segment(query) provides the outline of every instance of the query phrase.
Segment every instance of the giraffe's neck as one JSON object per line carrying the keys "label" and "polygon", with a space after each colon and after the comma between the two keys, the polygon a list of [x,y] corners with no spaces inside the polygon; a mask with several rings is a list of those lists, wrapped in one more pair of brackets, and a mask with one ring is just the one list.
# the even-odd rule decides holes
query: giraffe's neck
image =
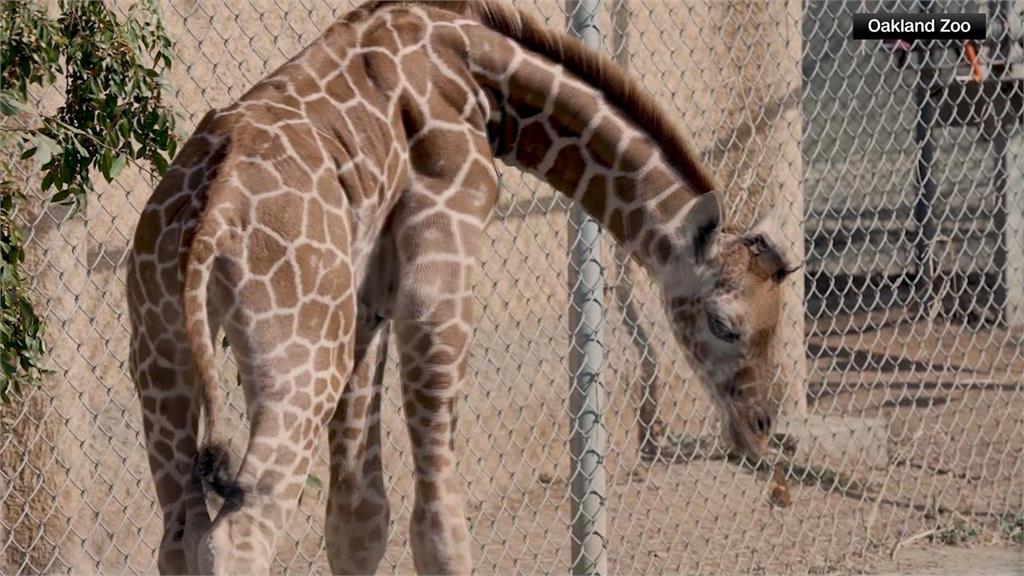
{"label": "giraffe's neck", "polygon": [[505,162],[531,172],[577,202],[609,231],[638,261],[654,273],[679,249],[681,239],[679,232],[684,206],[697,195],[710,190],[710,181],[705,177],[690,179],[670,163],[652,137],[599,90],[587,84],[564,67],[506,38],[485,39],[487,33],[481,33],[482,38],[470,39],[469,58],[478,81],[490,93],[492,105],[489,133],[496,155]]}

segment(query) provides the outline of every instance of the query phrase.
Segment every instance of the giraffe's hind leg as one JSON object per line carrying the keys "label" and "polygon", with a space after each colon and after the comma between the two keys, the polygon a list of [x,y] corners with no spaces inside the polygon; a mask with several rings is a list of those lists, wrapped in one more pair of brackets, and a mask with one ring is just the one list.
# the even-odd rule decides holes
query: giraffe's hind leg
{"label": "giraffe's hind leg", "polygon": [[[268,282],[250,272],[237,282],[223,283],[225,289],[238,291],[232,297],[236,304],[225,320],[225,331],[239,367],[247,404],[251,435],[235,481],[241,495],[226,501],[213,524],[198,546],[201,569],[217,574],[269,574],[275,543],[296,509],[323,426],[329,421],[351,369],[356,319],[355,298],[347,256],[332,255],[277,266]],[[267,288],[275,291],[273,306],[267,296]]]}
{"label": "giraffe's hind leg", "polygon": [[389,504],[384,484],[381,447],[380,412],[381,392],[389,329],[381,329],[379,317],[373,312],[361,308],[357,329],[353,371],[329,426],[331,462],[331,475],[326,520],[326,540],[329,563],[333,574],[374,574],[386,550],[390,518]]}
{"label": "giraffe's hind leg", "polygon": [[163,517],[163,532],[158,551],[157,566],[162,574],[195,574],[198,568],[195,552],[195,542],[208,528],[210,520],[201,488],[191,480],[191,466],[196,452],[199,412],[197,381],[190,353],[186,345],[180,307],[176,299],[167,295],[174,291],[163,292],[142,281],[139,275],[130,273],[128,283],[130,296],[131,338],[130,368],[134,379],[142,410],[142,422],[149,463]]}

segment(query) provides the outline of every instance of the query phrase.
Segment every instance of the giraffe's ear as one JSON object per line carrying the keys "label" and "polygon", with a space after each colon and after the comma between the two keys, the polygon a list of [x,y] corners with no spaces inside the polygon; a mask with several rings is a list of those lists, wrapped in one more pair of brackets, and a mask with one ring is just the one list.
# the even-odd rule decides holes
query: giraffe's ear
{"label": "giraffe's ear", "polygon": [[767,216],[763,218],[743,236],[744,242],[753,257],[751,261],[753,269],[765,278],[770,278],[777,283],[781,282],[787,276],[800,268],[800,263],[794,259],[790,252],[784,249],[785,243],[779,241],[785,237],[778,225],[779,219],[777,209],[773,209]]}
{"label": "giraffe's ear", "polygon": [[720,227],[722,215],[721,205],[718,192],[712,191],[703,194],[690,201],[683,224],[683,233],[693,251],[694,256],[697,262],[703,261],[707,256]]}

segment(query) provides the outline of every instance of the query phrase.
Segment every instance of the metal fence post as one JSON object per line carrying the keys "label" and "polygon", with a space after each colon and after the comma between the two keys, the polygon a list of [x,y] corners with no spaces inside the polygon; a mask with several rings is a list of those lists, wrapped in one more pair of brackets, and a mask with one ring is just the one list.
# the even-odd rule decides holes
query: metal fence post
{"label": "metal fence post", "polygon": [[[658,373],[659,357],[651,337],[651,331],[644,325],[645,321],[635,301],[633,265],[629,253],[620,246],[616,246],[614,259],[617,271],[614,287],[615,302],[622,310],[624,326],[630,336],[630,343],[635,347],[640,366],[640,386],[637,434],[638,448],[642,457],[655,457],[661,445],[664,426],[658,411],[663,386]],[[630,69],[630,56],[629,37],[633,10],[629,0],[615,0],[611,8],[610,50],[615,62],[625,70]]]}
{"label": "metal fence post", "polygon": [[[571,208],[569,237],[570,251],[569,275],[571,291],[570,320],[572,339],[570,358],[571,383],[570,402],[571,429],[570,446],[571,464],[572,574],[606,574],[606,525],[604,512],[605,486],[604,456],[606,442],[602,419],[605,400],[600,378],[604,353],[600,335],[604,315],[602,298],[604,287],[604,268],[601,261],[601,233],[599,223],[587,215],[577,204]],[[600,49],[600,36],[597,26],[597,17],[601,4],[600,0],[566,0],[570,32],[592,49]]]}
{"label": "metal fence post", "polygon": [[[1012,109],[1006,116],[997,118],[998,129],[993,141],[996,160],[996,172],[994,187],[1001,202],[994,215],[993,222],[1002,234],[1001,241],[997,243],[995,254],[995,267],[1000,277],[996,285],[996,303],[1001,311],[1004,324],[1012,330],[1024,329],[1024,171],[1020,168],[1024,160],[1024,124],[1019,117],[1012,117]],[[1014,12],[1012,2],[1003,0],[996,4],[997,21],[1002,23],[1002,36],[999,40],[999,57],[1005,63],[995,81],[1013,82],[1018,78],[1024,78],[1024,62],[1015,60],[1014,43],[1024,32],[1024,25],[1021,21],[1022,12]]]}
{"label": "metal fence post", "polygon": [[[935,157],[935,144],[931,131],[935,118],[935,105],[929,93],[937,77],[937,73],[931,61],[931,41],[923,41],[924,48],[919,54],[919,76],[914,89],[914,98],[917,109],[914,138],[919,150],[917,166],[917,189],[913,213],[917,235],[915,242],[916,280],[916,289],[920,307],[918,311],[919,317],[927,316],[932,303],[934,270],[933,251],[937,227],[933,207],[936,195],[937,185],[931,173]],[[931,0],[920,0],[921,12],[929,14],[932,10]]]}

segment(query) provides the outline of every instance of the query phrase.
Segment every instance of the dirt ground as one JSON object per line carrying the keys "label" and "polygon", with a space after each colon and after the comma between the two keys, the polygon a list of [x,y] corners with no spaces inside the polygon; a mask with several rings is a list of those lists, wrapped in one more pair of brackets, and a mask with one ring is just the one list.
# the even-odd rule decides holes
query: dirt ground
{"label": "dirt ground", "polygon": [[987,546],[975,548],[937,548],[919,547],[902,550],[896,558],[875,563],[862,573],[878,576],[933,576],[948,575],[981,576],[1018,576],[1024,573],[1024,550],[1020,547],[998,547]]}

